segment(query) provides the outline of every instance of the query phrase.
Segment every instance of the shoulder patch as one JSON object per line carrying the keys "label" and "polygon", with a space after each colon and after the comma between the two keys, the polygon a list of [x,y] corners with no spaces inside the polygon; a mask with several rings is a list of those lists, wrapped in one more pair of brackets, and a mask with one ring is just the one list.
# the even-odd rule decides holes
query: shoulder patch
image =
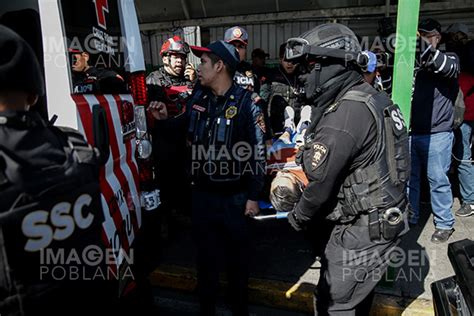
{"label": "shoulder patch", "polygon": [[311,163],[312,167],[313,172],[314,171],[324,162],[328,155],[328,150],[327,146],[321,143],[317,142],[317,143],[312,144],[312,149],[313,155]]}

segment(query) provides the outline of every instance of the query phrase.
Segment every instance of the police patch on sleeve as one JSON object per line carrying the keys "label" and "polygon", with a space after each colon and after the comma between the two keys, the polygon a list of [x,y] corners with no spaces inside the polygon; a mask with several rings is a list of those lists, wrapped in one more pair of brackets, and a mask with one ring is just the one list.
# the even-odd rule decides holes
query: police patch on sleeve
{"label": "police patch on sleeve", "polygon": [[261,129],[263,133],[266,133],[266,127],[263,113],[261,113],[257,116],[256,123],[260,129]]}
{"label": "police patch on sleeve", "polygon": [[313,155],[311,163],[312,167],[312,170],[315,171],[325,160],[328,155],[328,149],[326,145],[317,142],[312,145],[313,147]]}

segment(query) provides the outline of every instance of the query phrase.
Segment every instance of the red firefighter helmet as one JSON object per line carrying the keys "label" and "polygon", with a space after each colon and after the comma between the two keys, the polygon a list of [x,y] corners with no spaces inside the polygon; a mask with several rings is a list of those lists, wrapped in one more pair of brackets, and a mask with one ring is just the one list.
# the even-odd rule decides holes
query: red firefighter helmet
{"label": "red firefighter helmet", "polygon": [[163,44],[160,51],[160,55],[162,56],[172,52],[181,54],[186,55],[190,52],[189,45],[180,38],[182,37],[177,36],[173,36],[173,37],[166,40]]}

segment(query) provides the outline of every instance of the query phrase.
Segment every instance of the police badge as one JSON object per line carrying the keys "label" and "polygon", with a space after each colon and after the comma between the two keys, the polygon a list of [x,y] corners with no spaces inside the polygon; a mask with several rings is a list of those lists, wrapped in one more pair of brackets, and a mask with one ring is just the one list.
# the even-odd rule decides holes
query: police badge
{"label": "police badge", "polygon": [[228,119],[232,119],[237,113],[237,107],[235,106],[231,106],[228,108],[227,109],[225,113],[225,118]]}

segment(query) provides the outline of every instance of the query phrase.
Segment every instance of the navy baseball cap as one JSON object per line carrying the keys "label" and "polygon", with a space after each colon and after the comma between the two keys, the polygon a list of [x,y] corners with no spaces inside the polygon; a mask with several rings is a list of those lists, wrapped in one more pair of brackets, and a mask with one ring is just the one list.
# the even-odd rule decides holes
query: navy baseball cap
{"label": "navy baseball cap", "polygon": [[437,20],[430,18],[426,18],[419,23],[418,30],[423,32],[430,33],[434,31],[436,31],[439,33],[441,33],[441,25]]}
{"label": "navy baseball cap", "polygon": [[239,41],[246,45],[248,44],[248,35],[247,31],[243,28],[238,26],[235,26],[230,28],[225,31],[224,40],[224,41],[228,43],[236,41]]}
{"label": "navy baseball cap", "polygon": [[216,55],[221,59],[233,70],[235,70],[240,62],[240,60],[238,52],[234,46],[223,41],[219,40],[211,43],[206,47],[195,46],[191,46],[191,51],[192,49],[193,54],[200,58],[203,53],[212,53]]}

